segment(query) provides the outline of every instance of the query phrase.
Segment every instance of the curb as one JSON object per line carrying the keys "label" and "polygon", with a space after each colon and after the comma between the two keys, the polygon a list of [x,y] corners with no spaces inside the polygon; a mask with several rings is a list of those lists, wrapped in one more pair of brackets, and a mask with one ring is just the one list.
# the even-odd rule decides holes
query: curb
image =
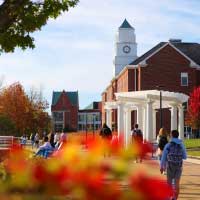
{"label": "curb", "polygon": [[200,157],[192,156],[187,156],[187,158],[198,160],[200,160]]}

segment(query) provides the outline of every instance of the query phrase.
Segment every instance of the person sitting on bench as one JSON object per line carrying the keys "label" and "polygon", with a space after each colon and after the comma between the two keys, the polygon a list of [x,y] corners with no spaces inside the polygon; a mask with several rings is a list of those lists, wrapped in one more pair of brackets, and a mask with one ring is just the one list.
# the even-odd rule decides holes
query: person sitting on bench
{"label": "person sitting on bench", "polygon": [[36,152],[35,156],[42,156],[46,158],[50,155],[48,154],[51,154],[54,150],[54,149],[51,145],[49,141],[49,140],[48,136],[45,136],[44,139],[44,144],[39,147],[37,152]]}

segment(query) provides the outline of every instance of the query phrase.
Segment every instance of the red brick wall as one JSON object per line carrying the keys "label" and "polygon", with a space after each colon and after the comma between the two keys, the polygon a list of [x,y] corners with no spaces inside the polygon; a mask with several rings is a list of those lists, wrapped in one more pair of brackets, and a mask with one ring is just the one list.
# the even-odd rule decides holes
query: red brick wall
{"label": "red brick wall", "polygon": [[128,92],[128,85],[129,87],[128,82],[128,70],[125,70],[119,77],[117,83],[117,92]]}
{"label": "red brick wall", "polygon": [[[140,67],[139,72],[140,70],[140,78],[141,84],[140,89],[143,90],[147,90],[156,89],[157,84],[158,85],[162,85],[164,90],[179,92],[189,94],[193,89],[196,84],[196,69],[190,67],[190,62],[184,57],[174,49],[170,46],[168,45],[161,50],[156,54],[152,56],[148,61],[147,59],[147,66],[145,67]],[[188,76],[189,86],[181,86],[181,72],[187,72]]]}
{"label": "red brick wall", "polygon": [[[137,75],[137,69],[128,69],[128,91],[135,91],[135,88],[137,90],[135,87],[137,87],[137,85],[135,86],[135,72]],[[136,81],[137,83],[137,80]]]}
{"label": "red brick wall", "polygon": [[200,86],[200,70],[197,70],[197,86]]}
{"label": "red brick wall", "polygon": [[67,96],[63,93],[62,93],[56,105],[52,106],[51,109],[53,111],[66,111],[65,114],[65,127],[69,127],[70,129],[77,130],[78,118],[78,108],[77,106],[73,106]]}
{"label": "red brick wall", "polygon": [[[156,89],[156,85],[162,85],[164,90],[179,92],[189,95],[192,91],[195,86],[200,85],[200,81],[199,72],[194,68],[190,68],[190,62],[184,57],[174,49],[168,45],[161,50],[147,61],[147,67],[140,67],[139,70],[140,90],[147,90]],[[170,111],[164,108],[163,113],[163,124],[169,133],[171,125],[170,118]],[[181,86],[181,72],[188,72],[188,86]],[[156,131],[159,132],[160,116],[158,111],[157,116],[157,126]]]}

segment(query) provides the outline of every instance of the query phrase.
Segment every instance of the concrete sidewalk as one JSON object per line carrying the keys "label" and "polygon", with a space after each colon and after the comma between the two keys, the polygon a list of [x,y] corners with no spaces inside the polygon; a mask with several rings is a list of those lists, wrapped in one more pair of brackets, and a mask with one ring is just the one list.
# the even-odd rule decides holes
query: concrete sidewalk
{"label": "concrete sidewalk", "polygon": [[[196,159],[188,158],[183,164],[183,173],[181,179],[180,188],[180,192],[179,199],[177,200],[200,200],[200,160]],[[140,164],[140,163],[134,165],[141,169],[146,170],[144,171],[148,172],[153,175],[161,178],[165,180],[166,180],[166,175],[161,175],[159,169],[159,162],[155,161],[153,165],[151,163],[153,162],[149,160],[144,160],[144,162]]]}
{"label": "concrete sidewalk", "polygon": [[188,157],[190,158],[187,158],[187,160],[183,162],[187,162],[195,164],[199,164],[200,166],[200,159],[199,158],[195,159],[197,158]]}
{"label": "concrete sidewalk", "polygon": [[200,198],[200,160],[188,158],[185,162],[184,160],[182,179],[181,177],[181,186],[179,200],[199,200]]}
{"label": "concrete sidewalk", "polygon": [[200,161],[199,159],[189,158],[183,162],[183,173],[181,178],[180,187],[180,194],[178,200],[199,200],[200,198]]}

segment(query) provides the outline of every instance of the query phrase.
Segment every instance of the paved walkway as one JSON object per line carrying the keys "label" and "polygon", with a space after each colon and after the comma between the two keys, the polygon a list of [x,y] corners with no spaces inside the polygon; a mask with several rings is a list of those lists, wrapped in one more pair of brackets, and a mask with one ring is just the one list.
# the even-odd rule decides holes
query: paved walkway
{"label": "paved walkway", "polygon": [[183,176],[182,174],[181,185],[180,196],[179,200],[199,200],[200,198],[200,160],[194,159],[190,159],[188,158],[184,163]]}
{"label": "paved walkway", "polygon": [[[180,185],[181,186],[179,199],[177,200],[200,200],[200,160],[188,158],[185,162],[184,160],[183,168],[183,172]],[[159,170],[159,166],[157,162],[156,167],[152,167],[147,165],[151,169],[151,173],[160,177],[166,179],[166,176],[164,175],[160,175]],[[150,161],[145,161],[143,165],[143,167],[145,166],[145,162],[149,162]]]}

